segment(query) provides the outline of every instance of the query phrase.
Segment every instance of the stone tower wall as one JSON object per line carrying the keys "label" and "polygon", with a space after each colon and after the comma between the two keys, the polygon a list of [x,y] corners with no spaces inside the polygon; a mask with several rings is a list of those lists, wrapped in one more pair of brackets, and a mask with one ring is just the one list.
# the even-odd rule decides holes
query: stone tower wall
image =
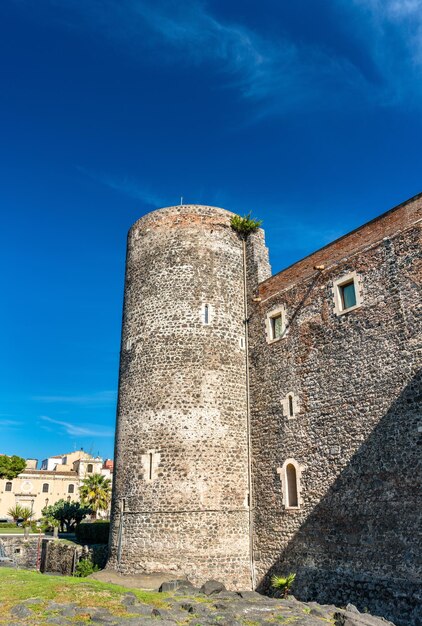
{"label": "stone tower wall", "polygon": [[[421,591],[422,567],[419,530],[422,526],[420,494],[421,467],[420,448],[421,436],[420,415],[421,383],[419,371],[421,360],[421,294],[420,223],[422,204],[421,196],[392,211],[260,284],[258,294],[261,300],[252,306],[250,324],[250,353],[254,495],[254,556],[260,589],[268,589],[271,574],[297,572],[293,593],[302,599],[341,604],[349,602],[406,626],[418,623],[416,617],[422,601]],[[361,306],[338,316],[335,311],[333,289],[336,280],[355,271],[358,276]],[[299,484],[299,508],[286,508],[286,490],[282,469],[289,459],[295,461]],[[266,339],[266,315],[283,306],[287,330],[284,338],[269,344]],[[288,393],[293,393],[294,416],[289,415]],[[313,268],[324,265],[322,272]]]}
{"label": "stone tower wall", "polygon": [[[116,441],[115,471],[109,565],[123,572],[172,572],[179,577],[185,575],[197,583],[214,576],[232,588],[251,586],[249,539],[247,414],[246,409],[246,373],[243,282],[244,278],[242,241],[230,226],[231,212],[209,207],[184,205],[156,211],[140,219],[130,230],[128,239]],[[248,256],[257,260],[250,273],[257,276],[259,271],[256,266],[266,260],[262,235],[258,237]],[[205,323],[204,305],[208,305],[209,324]]]}

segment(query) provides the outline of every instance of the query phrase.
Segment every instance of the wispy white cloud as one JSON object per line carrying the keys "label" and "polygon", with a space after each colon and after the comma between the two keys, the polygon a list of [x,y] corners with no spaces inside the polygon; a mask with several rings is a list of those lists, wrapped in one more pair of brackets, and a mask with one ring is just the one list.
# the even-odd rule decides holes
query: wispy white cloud
{"label": "wispy white cloud", "polygon": [[421,92],[422,66],[422,0],[353,0],[353,4],[360,13],[361,19],[361,30],[366,29],[367,33],[365,39],[366,45],[382,74],[389,89],[391,99],[397,101],[404,99],[420,100]]}
{"label": "wispy white cloud", "polygon": [[88,424],[81,426],[69,421],[59,420],[45,416],[40,416],[40,419],[50,424],[58,426],[69,435],[74,436],[82,436],[109,437],[114,437],[114,430],[110,428],[98,427],[98,425]]}
{"label": "wispy white cloud", "polygon": [[22,422],[18,421],[19,420],[7,419],[0,419],[0,427],[7,428],[11,428],[18,427],[22,425]]}
{"label": "wispy white cloud", "polygon": [[[44,0],[54,11],[56,18],[71,28],[91,30],[134,56],[141,64],[147,57],[148,63],[206,67],[220,76],[219,87],[232,89],[244,99],[253,101],[260,114],[284,112],[303,103],[329,108],[354,101],[354,107],[365,102],[392,104],[408,98],[409,94],[420,99],[422,90],[418,85],[421,77],[422,53],[422,0],[327,0],[326,5],[343,29],[339,36],[348,29],[351,38],[360,46],[362,54],[376,67],[377,78],[369,77],[362,64],[353,57],[353,53],[331,46],[290,35],[287,29],[275,35],[239,20],[230,20],[217,15],[203,0],[91,0],[85,3],[78,0]],[[162,205],[148,191],[129,179],[118,180],[104,176],[103,183],[143,200],[150,197],[150,204]]]}
{"label": "wispy white cloud", "polygon": [[90,394],[80,395],[48,395],[34,396],[32,399],[39,402],[54,404],[60,404],[58,403],[96,406],[113,404],[116,400],[116,392],[112,390],[107,390]]}
{"label": "wispy white cloud", "polygon": [[165,199],[161,196],[149,188],[146,184],[144,185],[140,182],[128,176],[119,177],[105,173],[92,171],[80,166],[76,166],[78,171],[99,183],[118,192],[140,201],[146,205],[154,207],[160,207],[164,205]]}

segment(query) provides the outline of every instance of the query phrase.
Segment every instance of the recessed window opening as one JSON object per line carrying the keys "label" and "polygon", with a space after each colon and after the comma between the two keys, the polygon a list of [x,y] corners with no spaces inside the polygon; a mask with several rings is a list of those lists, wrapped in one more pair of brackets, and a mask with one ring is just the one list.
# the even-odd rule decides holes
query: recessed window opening
{"label": "recessed window opening", "polygon": [[288,407],[289,417],[293,417],[294,416],[294,412],[293,399],[292,395],[289,395],[288,398]]}
{"label": "recessed window opening", "polygon": [[207,304],[205,304],[204,309],[204,322],[205,324],[209,324],[209,305]]}
{"label": "recessed window opening", "polygon": [[357,303],[355,285],[353,280],[349,282],[340,286],[339,287],[341,302],[342,311],[350,308],[356,306]]}
{"label": "recessed window opening", "polygon": [[297,480],[296,469],[293,464],[289,463],[286,468],[286,473],[287,507],[292,508],[298,507],[298,499]]}
{"label": "recessed window opening", "polygon": [[334,308],[334,312],[337,316],[359,308],[362,304],[362,297],[361,278],[356,272],[352,272],[341,277],[333,282]]}
{"label": "recessed window opening", "polygon": [[12,491],[12,482],[8,481],[10,482],[6,482],[5,487],[5,491],[9,491],[8,492]]}
{"label": "recessed window opening", "polygon": [[280,306],[268,312],[266,316],[266,339],[268,343],[271,343],[280,340],[286,336],[286,325],[285,310],[284,306]]}
{"label": "recessed window opening", "polygon": [[49,485],[46,483],[44,483],[42,487],[42,492],[44,493],[48,493],[49,491]]}
{"label": "recessed window opening", "polygon": [[68,486],[68,491],[69,495],[71,492],[73,495],[74,491],[74,485],[72,484]]}
{"label": "recessed window opening", "polygon": [[270,318],[271,339],[278,339],[282,337],[283,328],[282,319],[282,313]]}
{"label": "recessed window opening", "polygon": [[92,473],[93,471],[93,466],[92,464],[88,464],[87,467],[87,473]]}
{"label": "recessed window opening", "polygon": [[149,480],[152,480],[153,472],[153,453],[149,453]]}

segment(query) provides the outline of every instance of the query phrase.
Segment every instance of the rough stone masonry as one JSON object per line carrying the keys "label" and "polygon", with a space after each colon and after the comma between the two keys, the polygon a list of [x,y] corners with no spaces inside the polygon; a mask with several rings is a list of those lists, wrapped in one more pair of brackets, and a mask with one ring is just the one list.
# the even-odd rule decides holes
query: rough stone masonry
{"label": "rough stone masonry", "polygon": [[211,207],[186,205],[154,211],[139,220],[129,232],[126,271],[116,444],[116,463],[109,565],[121,572],[173,572],[197,584],[214,577],[232,589],[249,588],[268,589],[271,573],[297,572],[294,594],[301,599],[355,604],[407,625],[418,624],[421,595],[420,407],[421,391],[418,373],[421,349],[420,320],[420,226],[422,194],[406,202],[272,277],[262,229],[245,241],[230,227],[231,213]]}

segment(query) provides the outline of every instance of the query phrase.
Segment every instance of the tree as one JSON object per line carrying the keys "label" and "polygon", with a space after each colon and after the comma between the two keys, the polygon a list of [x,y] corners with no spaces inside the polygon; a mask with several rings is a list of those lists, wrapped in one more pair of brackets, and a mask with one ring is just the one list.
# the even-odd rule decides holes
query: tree
{"label": "tree", "polygon": [[81,487],[79,489],[82,503],[89,506],[93,512],[93,518],[97,519],[98,511],[103,510],[107,510],[111,499],[111,480],[100,474],[92,474],[92,475],[83,480]]}
{"label": "tree", "polygon": [[4,478],[10,480],[16,478],[22,471],[26,466],[26,461],[21,457],[15,455],[11,456],[4,455],[0,455],[0,478]]}
{"label": "tree", "polygon": [[29,508],[21,506],[20,504],[16,504],[16,505],[8,510],[8,515],[12,517],[15,522],[22,518],[24,527],[29,524],[28,523],[33,514]]}
{"label": "tree", "polygon": [[58,521],[60,524],[61,533],[66,527],[66,532],[70,532],[86,517],[92,513],[92,509],[88,506],[82,505],[78,502],[67,501],[62,499],[53,504],[45,507],[42,510],[43,517],[47,521],[52,518]]}

